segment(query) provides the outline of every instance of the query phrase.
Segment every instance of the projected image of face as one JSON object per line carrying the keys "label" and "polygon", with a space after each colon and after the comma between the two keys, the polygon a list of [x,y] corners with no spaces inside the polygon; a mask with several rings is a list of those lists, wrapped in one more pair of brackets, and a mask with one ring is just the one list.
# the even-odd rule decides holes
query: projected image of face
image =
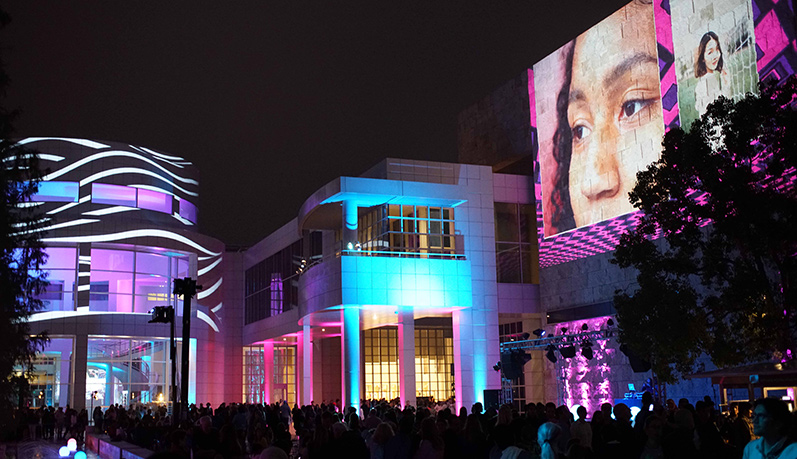
{"label": "projected image of face", "polygon": [[543,193],[544,235],[548,237],[575,228],[589,225],[634,211],[628,196],[636,182],[636,174],[659,158],[664,131],[653,7],[649,1],[635,0],[586,32],[560,50],[542,61],[534,68],[538,131],[540,135],[540,156]]}
{"label": "projected image of face", "polygon": [[[636,173],[659,158],[660,150],[655,143],[638,141],[642,139],[661,139],[663,131],[658,65],[652,10],[649,4],[632,3],[610,17],[578,38],[573,46],[572,73],[567,110],[567,120],[571,135],[571,156],[569,168],[569,192],[575,226],[580,227],[632,211],[628,196],[636,181]],[[615,52],[604,53],[607,49]]]}

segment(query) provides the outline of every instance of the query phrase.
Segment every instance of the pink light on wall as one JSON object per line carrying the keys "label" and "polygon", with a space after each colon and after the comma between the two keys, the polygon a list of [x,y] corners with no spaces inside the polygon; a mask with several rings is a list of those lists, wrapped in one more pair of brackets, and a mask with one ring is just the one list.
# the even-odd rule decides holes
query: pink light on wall
{"label": "pink light on wall", "polygon": [[161,212],[171,214],[172,210],[172,197],[169,195],[164,193],[151,190],[142,189],[138,189],[137,194],[137,204],[139,208]]}
{"label": "pink light on wall", "polygon": [[[584,407],[590,415],[599,409],[602,403],[613,401],[612,385],[610,379],[612,372],[612,363],[617,351],[610,343],[609,338],[590,341],[593,357],[590,361],[585,357],[582,351],[586,343],[572,343],[576,346],[577,352],[575,357],[568,359],[560,357],[557,363],[562,385],[562,403],[569,407],[580,405]],[[608,317],[595,318],[571,322],[556,324],[549,334],[564,327],[569,330],[568,334],[575,334],[582,330],[582,326],[586,325],[589,331],[605,329]]]}

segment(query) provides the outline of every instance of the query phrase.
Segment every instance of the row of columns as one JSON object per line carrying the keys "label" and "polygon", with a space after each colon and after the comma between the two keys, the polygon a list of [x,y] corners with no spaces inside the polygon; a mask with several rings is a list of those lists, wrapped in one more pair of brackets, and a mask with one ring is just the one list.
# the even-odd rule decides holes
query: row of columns
{"label": "row of columns", "polygon": [[[360,407],[362,375],[361,371],[362,363],[360,337],[361,333],[360,309],[356,307],[347,307],[342,310],[341,341],[341,400],[344,406]],[[415,320],[412,310],[400,310],[398,314],[398,345],[400,398],[403,404],[416,405],[415,344]],[[462,315],[456,310],[453,314],[454,375],[457,406],[468,406],[477,401],[482,401],[482,393],[477,393],[480,388],[475,387],[471,374],[479,369],[472,368],[474,358],[462,355],[468,351],[468,345],[463,346],[461,338]],[[313,349],[312,330],[310,325],[304,325],[296,343],[297,355],[296,367],[297,371],[296,379],[298,392],[297,401],[302,405],[308,405],[314,401],[313,388]],[[264,347],[264,390],[266,403],[273,403],[278,401],[272,399],[272,386],[274,378],[274,342],[265,342]],[[463,365],[471,365],[470,371],[463,371]]]}

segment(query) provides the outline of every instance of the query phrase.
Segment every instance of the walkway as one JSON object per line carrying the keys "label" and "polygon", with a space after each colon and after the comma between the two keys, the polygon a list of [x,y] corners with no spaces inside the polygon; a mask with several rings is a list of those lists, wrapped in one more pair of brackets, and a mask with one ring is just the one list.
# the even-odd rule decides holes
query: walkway
{"label": "walkway", "polygon": [[[35,441],[25,441],[17,443],[13,443],[5,444],[6,450],[6,458],[11,459],[60,459],[59,452],[59,448],[66,445],[66,442],[53,442],[45,440],[37,440]],[[86,451],[87,459],[99,459],[98,455],[92,452]],[[74,458],[74,452],[69,457]],[[0,451],[2,451],[2,446],[0,446]]]}

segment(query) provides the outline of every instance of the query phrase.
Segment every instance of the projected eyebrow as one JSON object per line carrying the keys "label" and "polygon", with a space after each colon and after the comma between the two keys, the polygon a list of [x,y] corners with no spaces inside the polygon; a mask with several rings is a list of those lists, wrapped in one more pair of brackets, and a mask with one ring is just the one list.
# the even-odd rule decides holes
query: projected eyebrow
{"label": "projected eyebrow", "polygon": [[612,71],[603,79],[603,86],[607,87],[615,83],[620,78],[634,68],[649,63],[657,64],[657,59],[652,55],[645,53],[637,53],[625,59],[611,70]]}

